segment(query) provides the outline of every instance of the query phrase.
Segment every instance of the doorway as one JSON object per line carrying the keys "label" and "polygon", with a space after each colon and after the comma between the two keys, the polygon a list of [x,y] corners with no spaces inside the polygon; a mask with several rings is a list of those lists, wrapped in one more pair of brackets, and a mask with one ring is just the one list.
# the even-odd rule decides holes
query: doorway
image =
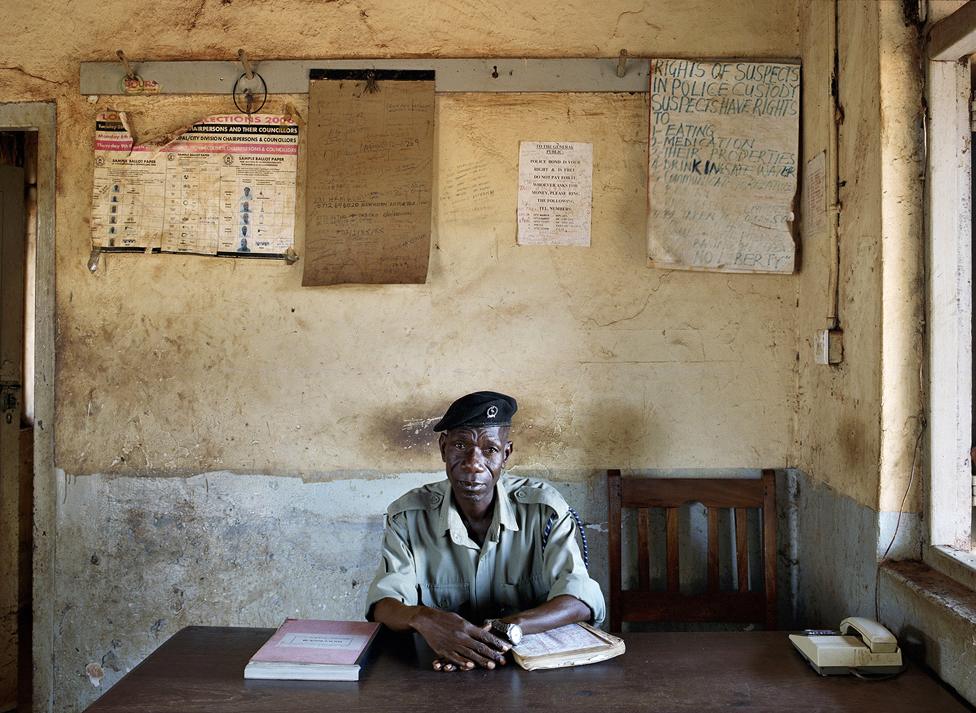
{"label": "doorway", "polygon": [[53,705],[53,603],[54,591],[53,553],[56,530],[54,446],[54,265],[56,105],[49,102],[0,103],[0,267],[0,431],[3,435],[0,464],[0,594],[6,598],[0,612],[0,711],[49,711]]}
{"label": "doorway", "polygon": [[0,713],[31,710],[31,624],[33,457],[33,358],[34,269],[29,257],[36,256],[37,132],[22,131],[0,131]]}

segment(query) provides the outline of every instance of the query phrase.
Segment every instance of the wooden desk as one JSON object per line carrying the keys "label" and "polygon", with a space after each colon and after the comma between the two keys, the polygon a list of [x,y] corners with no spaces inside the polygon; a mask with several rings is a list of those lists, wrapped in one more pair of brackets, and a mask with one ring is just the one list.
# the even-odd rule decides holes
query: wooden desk
{"label": "wooden desk", "polygon": [[851,677],[820,678],[794,651],[784,632],[660,633],[626,635],[627,653],[608,662],[560,670],[527,672],[511,664],[500,670],[441,673],[430,670],[431,651],[418,636],[384,634],[377,640],[359,682],[244,681],[242,673],[247,660],[274,631],[269,629],[190,627],[178,632],[88,709],[88,713],[139,712],[195,713],[306,712],[372,713],[421,711],[494,712],[550,711],[554,713],[656,711],[678,713],[733,711],[748,713],[817,712],[951,713],[970,710],[915,665],[893,680],[872,683]]}

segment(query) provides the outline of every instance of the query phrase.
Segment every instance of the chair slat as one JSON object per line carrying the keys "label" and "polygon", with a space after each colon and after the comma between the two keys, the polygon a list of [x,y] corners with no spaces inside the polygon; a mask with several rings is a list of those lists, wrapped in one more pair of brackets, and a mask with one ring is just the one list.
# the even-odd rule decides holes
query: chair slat
{"label": "chair slat", "polygon": [[608,495],[608,559],[610,595],[610,630],[616,632],[621,631],[621,622],[622,608],[620,598],[622,587],[621,562],[621,479],[619,470],[609,470],[607,479]]}
{"label": "chair slat", "polygon": [[761,480],[736,478],[732,479],[690,478],[625,478],[621,480],[622,507],[670,507],[692,502],[700,502],[707,507],[761,507],[763,503],[763,484]]}
{"label": "chair slat", "polygon": [[667,571],[667,591],[673,594],[678,593],[680,585],[679,579],[678,524],[678,508],[669,506],[666,510],[666,520],[667,536],[666,549]]}
{"label": "chair slat", "polygon": [[708,508],[707,563],[707,588],[709,593],[714,593],[719,591],[719,550],[718,521],[719,509],[714,507]]}
{"label": "chair slat", "polygon": [[749,558],[747,538],[747,529],[748,525],[747,512],[747,508],[735,508],[735,541],[738,591],[743,592],[749,591],[749,580],[748,570]]}
{"label": "chair slat", "polygon": [[764,582],[766,601],[766,609],[765,624],[766,628],[771,630],[776,628],[777,615],[776,608],[776,562],[777,558],[776,525],[775,472],[767,469],[762,471],[762,479],[764,495],[762,510],[763,533],[762,538],[762,550],[764,554]]}
{"label": "chair slat", "polygon": [[650,565],[649,542],[649,512],[647,508],[640,508],[638,511],[638,556],[639,586],[640,590],[646,592],[650,591]]}

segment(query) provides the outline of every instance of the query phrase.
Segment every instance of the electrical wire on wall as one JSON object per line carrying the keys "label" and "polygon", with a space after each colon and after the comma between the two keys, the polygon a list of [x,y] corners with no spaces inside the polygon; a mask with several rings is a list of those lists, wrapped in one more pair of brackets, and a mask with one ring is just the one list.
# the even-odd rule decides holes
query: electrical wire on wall
{"label": "electrical wire on wall", "polygon": [[882,565],[888,561],[888,557],[897,537],[906,501],[914,483],[920,448],[927,425],[926,417],[920,415],[917,419],[918,429],[913,454],[909,480],[900,503],[894,529],[889,542],[876,568],[875,587],[875,620],[880,622],[880,577]]}

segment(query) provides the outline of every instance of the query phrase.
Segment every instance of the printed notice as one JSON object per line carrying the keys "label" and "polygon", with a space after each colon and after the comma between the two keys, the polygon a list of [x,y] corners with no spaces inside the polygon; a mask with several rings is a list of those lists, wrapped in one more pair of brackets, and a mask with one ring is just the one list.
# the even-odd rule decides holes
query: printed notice
{"label": "printed notice", "polygon": [[309,86],[309,154],[306,209],[306,234],[303,277],[304,287],[348,283],[425,283],[429,264],[433,175],[434,91],[433,73],[419,72],[425,79],[411,79],[408,69],[389,79],[378,70],[375,90],[367,91],[367,79],[314,79]]}
{"label": "printed notice", "polygon": [[803,212],[803,221],[806,236],[811,236],[822,233],[827,230],[827,212],[825,192],[826,182],[826,151],[822,151],[807,162],[804,178],[804,186],[806,199]]}
{"label": "printed notice", "polygon": [[794,216],[793,207],[797,189],[797,164],[800,99],[800,66],[795,64],[740,62],[701,62],[689,60],[659,59],[651,63],[648,250],[649,264],[654,267],[729,272],[792,273],[795,265]]}
{"label": "printed notice", "polygon": [[518,226],[517,243],[522,245],[590,246],[592,192],[592,144],[565,142],[524,142],[520,142],[517,222]]}
{"label": "printed notice", "polygon": [[96,128],[91,234],[93,247],[146,249],[205,254],[229,253],[282,256],[294,243],[298,134],[298,126],[291,118],[267,114],[210,116],[195,124],[168,143],[135,145],[126,125],[125,113],[108,112],[97,115]]}

